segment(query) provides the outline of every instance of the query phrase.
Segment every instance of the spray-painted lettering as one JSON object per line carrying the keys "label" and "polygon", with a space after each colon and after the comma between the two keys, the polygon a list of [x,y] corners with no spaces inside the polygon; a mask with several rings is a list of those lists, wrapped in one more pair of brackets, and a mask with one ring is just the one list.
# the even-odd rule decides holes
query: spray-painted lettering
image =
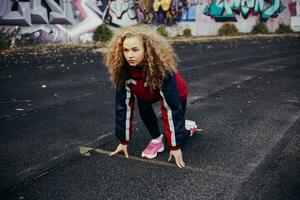
{"label": "spray-painted lettering", "polygon": [[280,0],[271,0],[267,1],[263,0],[229,0],[231,1],[223,0],[214,0],[213,3],[206,7],[203,12],[208,15],[212,16],[213,17],[218,21],[236,21],[234,14],[234,12],[241,12],[244,18],[248,17],[250,13],[255,14],[260,14],[261,16],[262,21],[266,21],[271,17],[275,17],[279,15],[285,8],[281,3],[280,5]]}

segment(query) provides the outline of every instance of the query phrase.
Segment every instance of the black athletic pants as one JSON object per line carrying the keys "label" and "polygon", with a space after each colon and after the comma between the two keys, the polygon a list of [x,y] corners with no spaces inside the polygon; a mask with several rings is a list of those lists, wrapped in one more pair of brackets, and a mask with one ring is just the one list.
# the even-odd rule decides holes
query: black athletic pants
{"label": "black athletic pants", "polygon": [[[158,138],[161,134],[158,125],[157,118],[152,106],[152,103],[146,101],[141,99],[137,98],[137,101],[140,115],[146,127],[150,133],[152,139]],[[183,109],[183,113],[185,114],[186,106],[186,100],[181,100],[182,105]]]}

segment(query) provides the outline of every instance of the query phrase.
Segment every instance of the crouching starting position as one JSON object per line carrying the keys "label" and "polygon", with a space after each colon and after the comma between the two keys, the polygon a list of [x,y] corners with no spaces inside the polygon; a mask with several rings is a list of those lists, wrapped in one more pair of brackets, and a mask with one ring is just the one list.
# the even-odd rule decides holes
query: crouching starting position
{"label": "crouching starting position", "polygon": [[110,79],[116,88],[116,98],[115,107],[116,111],[115,128],[115,134],[120,143],[115,150],[109,155],[114,155],[122,151],[128,158],[127,148],[132,135],[133,128],[132,124],[133,118],[134,102],[136,98],[140,115],[152,138],[148,145],[142,153],[142,157],[151,159],[157,156],[157,152],[162,152],[164,148],[163,136],[160,132],[157,121],[157,118],[152,106],[153,103],[160,101],[164,128],[164,134],[167,146],[170,151],[169,162],[174,156],[176,164],[180,167],[185,167],[182,154],[180,149],[188,137],[194,134],[197,129],[195,122],[189,120],[185,120],[185,113],[188,91],[185,81],[179,73],[176,67],[178,59],[172,48],[168,43],[166,39],[156,33],[144,27],[132,27],[122,29],[116,34],[109,45],[109,49],[106,55],[106,63],[108,67],[110,75]]}

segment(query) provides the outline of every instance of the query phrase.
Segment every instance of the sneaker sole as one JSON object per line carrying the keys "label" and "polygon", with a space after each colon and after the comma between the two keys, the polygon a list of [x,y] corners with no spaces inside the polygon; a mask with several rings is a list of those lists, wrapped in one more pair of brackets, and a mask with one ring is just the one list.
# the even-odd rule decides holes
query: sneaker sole
{"label": "sneaker sole", "polygon": [[158,149],[158,150],[156,153],[156,154],[150,155],[148,155],[143,152],[142,153],[142,157],[145,158],[152,159],[156,157],[157,155],[157,153],[158,152],[160,153],[164,151],[164,146],[162,146],[162,147]]}

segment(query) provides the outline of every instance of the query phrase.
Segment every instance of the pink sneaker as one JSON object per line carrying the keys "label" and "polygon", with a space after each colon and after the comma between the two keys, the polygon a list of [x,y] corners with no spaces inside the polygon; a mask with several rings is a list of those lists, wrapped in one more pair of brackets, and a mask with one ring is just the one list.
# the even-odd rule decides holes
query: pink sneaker
{"label": "pink sneaker", "polygon": [[195,134],[197,131],[197,129],[196,128],[192,128],[188,131],[190,131],[190,136],[191,138],[194,134],[195,136]]}
{"label": "pink sneaker", "polygon": [[150,142],[146,148],[142,153],[142,157],[146,158],[151,159],[155,158],[157,156],[157,152],[163,152],[164,150],[164,143],[162,141],[158,143],[153,143],[155,142],[151,141]]}
{"label": "pink sneaker", "polygon": [[197,131],[198,131],[196,122],[195,122],[191,120],[185,120],[185,127],[190,133],[191,138]]}

